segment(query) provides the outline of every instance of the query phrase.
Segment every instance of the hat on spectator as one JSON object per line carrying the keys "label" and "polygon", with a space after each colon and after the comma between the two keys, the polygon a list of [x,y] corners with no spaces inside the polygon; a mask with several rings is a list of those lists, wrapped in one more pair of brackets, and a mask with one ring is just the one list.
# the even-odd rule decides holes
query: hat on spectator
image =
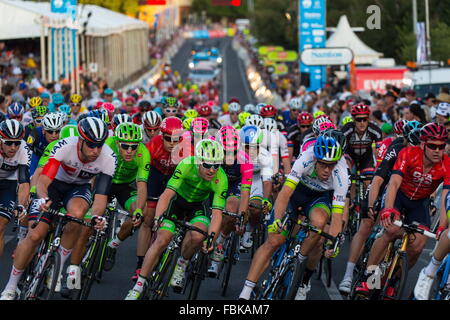
{"label": "hat on spectator", "polygon": [[398,95],[394,90],[388,90],[384,96],[387,97],[385,96],[390,96],[396,99],[397,99]]}
{"label": "hat on spectator", "polygon": [[438,100],[442,102],[445,102],[450,103],[450,95],[446,93],[441,93],[435,98]]}
{"label": "hat on spectator", "polygon": [[431,98],[434,99],[437,97],[432,93],[427,93],[423,99],[426,100]]}
{"label": "hat on spectator", "polygon": [[19,75],[23,73],[22,72],[20,68],[21,67],[15,67],[12,72],[14,76],[15,75]]}

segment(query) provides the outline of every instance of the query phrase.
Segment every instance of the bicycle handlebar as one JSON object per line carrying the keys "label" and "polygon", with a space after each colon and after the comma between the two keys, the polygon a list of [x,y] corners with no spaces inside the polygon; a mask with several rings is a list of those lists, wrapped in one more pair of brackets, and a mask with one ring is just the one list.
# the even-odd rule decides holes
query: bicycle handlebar
{"label": "bicycle handlebar", "polygon": [[425,235],[427,237],[435,239],[437,235],[426,230],[418,228],[419,227],[413,224],[408,225],[399,220],[395,220],[393,223],[393,224],[406,230],[411,232],[418,233]]}
{"label": "bicycle handlebar", "polygon": [[238,220],[236,224],[240,226],[242,225],[244,219],[244,215],[236,213],[225,211],[223,211],[222,214],[236,219]]}
{"label": "bicycle handlebar", "polygon": [[[49,208],[47,212],[48,213],[52,215],[59,216],[60,216],[69,221],[77,223],[86,227],[93,227],[93,225],[89,222],[87,222],[82,219],[76,218],[60,212],[61,211]],[[31,227],[32,229],[36,228],[36,227],[40,221],[44,213],[45,212],[41,212],[38,217],[34,222]]]}

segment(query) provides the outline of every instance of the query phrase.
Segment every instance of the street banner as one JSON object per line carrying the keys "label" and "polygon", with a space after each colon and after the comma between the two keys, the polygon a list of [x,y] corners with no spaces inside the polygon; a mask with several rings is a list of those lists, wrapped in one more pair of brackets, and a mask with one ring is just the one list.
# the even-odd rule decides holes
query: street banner
{"label": "street banner", "polygon": [[[300,55],[305,49],[320,48],[326,48],[326,0],[299,0],[299,19],[298,23],[299,51]],[[316,90],[325,86],[326,80],[326,68],[322,66],[308,66],[300,62],[300,71],[304,74],[309,74],[309,86],[306,90]]]}

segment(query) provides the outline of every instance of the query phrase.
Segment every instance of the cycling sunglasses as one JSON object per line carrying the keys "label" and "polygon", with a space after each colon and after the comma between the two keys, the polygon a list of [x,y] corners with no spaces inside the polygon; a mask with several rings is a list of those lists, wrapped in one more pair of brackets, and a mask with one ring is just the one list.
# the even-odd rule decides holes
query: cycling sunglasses
{"label": "cycling sunglasses", "polygon": [[322,166],[322,167],[331,168],[331,169],[335,167],[337,163],[337,162],[330,163],[326,162],[324,162],[319,160],[316,162]]}
{"label": "cycling sunglasses", "polygon": [[88,141],[84,140],[87,146],[92,149],[98,148],[102,148],[104,144],[104,142],[98,143]]}
{"label": "cycling sunglasses", "polygon": [[152,132],[156,132],[160,130],[160,128],[158,127],[156,128],[145,128],[145,130]]}
{"label": "cycling sunglasses", "polygon": [[76,107],[78,106],[81,107],[81,103],[71,103],[71,106]]}
{"label": "cycling sunglasses", "polygon": [[138,148],[138,144],[134,144],[120,143],[120,147],[125,150],[127,150],[131,149],[133,151],[137,149]]}
{"label": "cycling sunglasses", "polygon": [[12,146],[12,145],[16,146],[20,146],[21,142],[21,140],[17,141],[19,140],[0,140],[7,146]]}
{"label": "cycling sunglasses", "polygon": [[202,163],[202,166],[206,169],[211,169],[211,168],[215,170],[219,169],[220,165],[221,164],[214,164]]}
{"label": "cycling sunglasses", "polygon": [[368,120],[368,118],[355,118],[354,120],[357,122],[367,122]]}
{"label": "cycling sunglasses", "polygon": [[312,126],[310,125],[301,125],[300,128],[309,128]]}
{"label": "cycling sunglasses", "polygon": [[166,108],[165,111],[167,113],[177,113],[177,109],[172,109]]}
{"label": "cycling sunglasses", "polygon": [[42,123],[43,119],[43,118],[39,119],[34,119],[33,121],[37,124],[38,124]]}
{"label": "cycling sunglasses", "polygon": [[54,134],[59,134],[60,132],[60,130],[46,130],[44,131],[51,135]]}
{"label": "cycling sunglasses", "polygon": [[425,145],[431,150],[444,150],[446,146],[446,144],[438,144],[440,145],[436,144],[428,143]]}
{"label": "cycling sunglasses", "polygon": [[179,136],[178,139],[174,139],[170,136],[166,135],[163,135],[163,139],[168,142],[177,143],[181,141],[181,139]]}

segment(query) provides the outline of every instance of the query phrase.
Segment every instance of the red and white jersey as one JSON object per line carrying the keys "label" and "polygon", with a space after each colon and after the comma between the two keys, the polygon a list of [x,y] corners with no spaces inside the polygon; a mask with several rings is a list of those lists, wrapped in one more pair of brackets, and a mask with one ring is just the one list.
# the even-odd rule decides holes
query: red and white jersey
{"label": "red and white jersey", "polygon": [[79,157],[79,144],[82,141],[77,137],[71,137],[57,141],[52,151],[48,163],[44,166],[42,174],[46,175],[52,179],[56,178],[57,180],[68,183],[79,184],[85,184],[89,183],[91,179],[101,173],[113,177],[116,168],[117,162],[116,156],[112,150],[108,145],[104,144],[99,156],[95,161],[86,163],[81,161]]}

